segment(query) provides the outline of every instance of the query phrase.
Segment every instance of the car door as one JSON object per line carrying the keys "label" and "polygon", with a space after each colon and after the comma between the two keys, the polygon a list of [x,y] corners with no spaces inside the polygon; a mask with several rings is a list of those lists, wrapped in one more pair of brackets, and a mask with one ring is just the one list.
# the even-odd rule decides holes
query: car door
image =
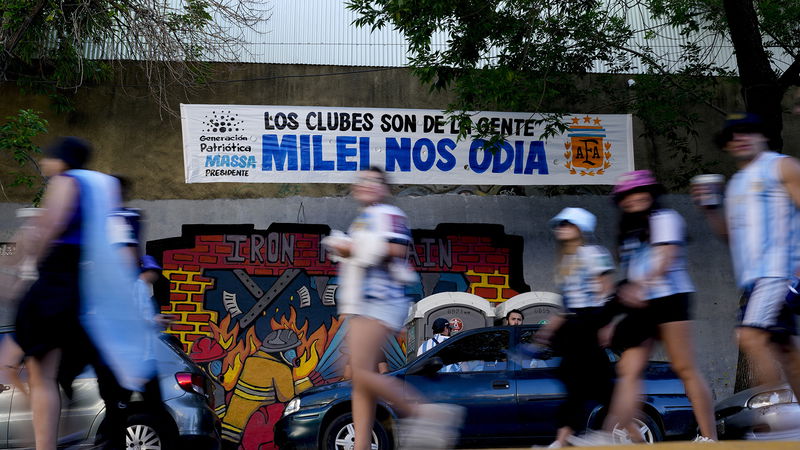
{"label": "car door", "polygon": [[418,364],[424,365],[426,360],[435,357],[441,358],[444,364],[456,368],[454,372],[444,372],[444,368],[439,372],[427,375],[406,375],[406,381],[423,395],[428,401],[457,404],[467,408],[465,421],[462,431],[462,439],[471,440],[492,440],[516,434],[518,426],[516,407],[516,387],[507,363],[507,351],[510,339],[509,329],[493,329],[486,331],[460,334],[439,345],[418,359],[412,367]]}
{"label": "car door", "polygon": [[[556,416],[559,405],[564,401],[566,393],[562,383],[558,379],[555,372],[560,362],[560,358],[539,359],[528,356],[522,356],[514,361],[519,417],[521,435],[531,437],[551,437],[555,436],[557,428]],[[518,333],[518,342],[524,345],[532,343],[535,332],[535,328],[519,328]]]}
{"label": "car door", "polygon": [[[12,397],[14,389],[13,378],[14,374],[6,368],[0,370],[0,448],[8,448],[8,433],[9,417]],[[12,360],[8,360],[9,351],[3,346],[6,344],[5,339],[12,339],[6,330],[0,333],[0,352],[3,353],[0,357],[0,362],[5,367],[16,363]]]}
{"label": "car door", "polygon": [[[62,390],[61,395],[61,411],[59,423],[59,443],[74,443],[81,442],[87,439],[93,424],[104,407],[102,400],[99,395],[96,378],[92,369],[88,368],[78,376],[72,384],[73,392],[72,398],[68,398]],[[17,388],[13,392],[8,423],[8,444],[10,448],[29,447],[34,446],[33,423],[29,396]],[[23,367],[19,377],[26,386],[28,377],[27,370]]]}

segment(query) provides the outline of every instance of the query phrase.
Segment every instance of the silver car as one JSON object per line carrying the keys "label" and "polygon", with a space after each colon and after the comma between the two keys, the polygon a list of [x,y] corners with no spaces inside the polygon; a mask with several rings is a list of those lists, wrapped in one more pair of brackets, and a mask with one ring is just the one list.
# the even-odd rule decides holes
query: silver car
{"label": "silver car", "polygon": [[[142,407],[141,398],[134,397],[128,407],[129,411],[126,444],[127,449],[144,450],[177,449],[181,448],[218,450],[220,446],[220,422],[213,409],[214,385],[202,371],[184,352],[173,336],[163,334],[156,346],[159,374],[159,382],[164,408],[168,414],[153,416]],[[88,369],[73,382],[74,393],[71,399],[62,395],[62,407],[59,431],[59,446],[73,446],[77,448],[93,445],[98,428],[104,417],[104,403],[100,397],[94,371]],[[0,448],[29,448],[34,446],[32,419],[28,396],[13,385],[7,373],[0,377]],[[19,374],[23,384],[28,379],[24,367]]]}
{"label": "silver car", "polygon": [[759,386],[738,392],[732,396],[717,403],[715,407],[715,412],[718,434],[721,439],[741,439],[758,440],[762,439],[777,440],[790,439],[795,440],[800,439],[800,405],[787,383],[779,386]]}

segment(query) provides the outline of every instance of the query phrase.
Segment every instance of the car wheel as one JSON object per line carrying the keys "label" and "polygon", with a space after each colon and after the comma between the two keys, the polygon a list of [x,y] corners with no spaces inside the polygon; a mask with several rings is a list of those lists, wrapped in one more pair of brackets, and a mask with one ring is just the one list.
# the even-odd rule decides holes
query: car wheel
{"label": "car wheel", "polygon": [[[663,440],[663,436],[660,429],[653,419],[648,414],[644,414],[633,419],[633,424],[640,432],[646,443],[655,443]],[[612,431],[612,437],[615,443],[624,444],[632,443],[629,432],[616,423]]]}
{"label": "car wheel", "polygon": [[[329,450],[351,450],[354,444],[355,432],[351,413],[346,413],[333,420],[327,428],[324,434],[324,449]],[[371,450],[391,450],[392,448],[390,437],[388,432],[380,422],[376,421],[372,431],[372,439]]]}
{"label": "car wheel", "polygon": [[171,448],[170,444],[171,440],[169,435],[164,426],[157,421],[154,417],[144,414],[137,414],[130,416],[127,422],[126,435],[126,450],[167,450]]}

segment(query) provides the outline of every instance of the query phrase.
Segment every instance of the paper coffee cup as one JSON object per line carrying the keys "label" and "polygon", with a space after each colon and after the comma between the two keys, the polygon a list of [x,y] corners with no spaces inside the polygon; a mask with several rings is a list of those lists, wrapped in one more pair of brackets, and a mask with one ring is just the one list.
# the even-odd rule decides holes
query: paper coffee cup
{"label": "paper coffee cup", "polygon": [[719,174],[704,174],[693,177],[690,181],[693,186],[702,186],[704,192],[699,195],[697,201],[701,206],[712,207],[721,205],[723,200],[723,188],[725,181],[724,175]]}
{"label": "paper coffee cup", "polygon": [[27,208],[20,208],[16,210],[16,217],[20,219],[26,219],[40,216],[44,210],[41,208],[25,207]]}

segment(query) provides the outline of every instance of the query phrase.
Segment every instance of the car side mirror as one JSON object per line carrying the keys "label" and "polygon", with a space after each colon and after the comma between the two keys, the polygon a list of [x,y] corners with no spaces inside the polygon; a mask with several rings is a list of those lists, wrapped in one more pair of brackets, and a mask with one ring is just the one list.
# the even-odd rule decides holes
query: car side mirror
{"label": "car side mirror", "polygon": [[426,359],[418,364],[411,367],[407,373],[409,375],[422,375],[429,376],[434,374],[440,370],[444,365],[444,364],[441,358],[437,356],[435,356]]}

